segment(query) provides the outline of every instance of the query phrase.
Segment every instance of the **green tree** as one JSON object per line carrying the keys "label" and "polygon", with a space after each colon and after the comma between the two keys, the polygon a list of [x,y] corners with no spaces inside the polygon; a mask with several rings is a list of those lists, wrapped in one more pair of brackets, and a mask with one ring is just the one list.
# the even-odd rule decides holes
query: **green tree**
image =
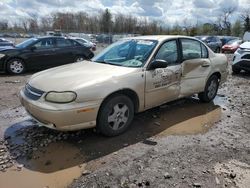
{"label": "green tree", "polygon": [[239,37],[242,33],[242,28],[241,21],[239,20],[237,20],[232,27],[232,34],[235,36]]}
{"label": "green tree", "polygon": [[112,16],[109,10],[110,9],[106,9],[102,14],[101,17],[102,15],[101,20],[101,28],[102,32],[106,33],[110,33],[112,29]]}
{"label": "green tree", "polygon": [[244,21],[244,31],[250,31],[250,20],[249,15],[247,15]]}

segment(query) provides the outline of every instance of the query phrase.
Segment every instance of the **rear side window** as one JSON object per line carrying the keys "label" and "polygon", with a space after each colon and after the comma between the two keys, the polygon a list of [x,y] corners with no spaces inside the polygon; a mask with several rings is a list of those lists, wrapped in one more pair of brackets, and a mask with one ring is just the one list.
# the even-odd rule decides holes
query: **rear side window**
{"label": "rear side window", "polygon": [[200,58],[202,57],[202,53],[201,44],[199,41],[188,39],[181,39],[182,51],[183,56],[183,60],[195,59]]}
{"label": "rear side window", "polygon": [[60,39],[56,39],[57,48],[58,47],[68,47],[73,46],[72,42],[70,40],[61,38]]}

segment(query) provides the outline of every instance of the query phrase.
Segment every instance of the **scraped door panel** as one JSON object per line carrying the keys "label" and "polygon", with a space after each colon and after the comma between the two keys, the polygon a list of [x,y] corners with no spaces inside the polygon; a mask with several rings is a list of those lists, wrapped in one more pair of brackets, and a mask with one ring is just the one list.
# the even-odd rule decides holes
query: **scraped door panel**
{"label": "scraped door panel", "polygon": [[181,97],[183,96],[187,96],[187,95],[203,91],[205,86],[207,77],[209,74],[211,70],[211,64],[209,59],[194,59],[190,60],[187,60],[182,63],[182,69],[181,88]]}

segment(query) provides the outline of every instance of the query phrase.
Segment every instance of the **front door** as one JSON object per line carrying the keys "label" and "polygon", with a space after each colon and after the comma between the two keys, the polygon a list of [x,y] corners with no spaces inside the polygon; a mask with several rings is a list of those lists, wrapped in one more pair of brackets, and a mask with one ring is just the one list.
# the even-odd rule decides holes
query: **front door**
{"label": "front door", "polygon": [[30,47],[30,51],[28,56],[27,59],[28,64],[31,69],[36,68],[34,69],[39,68],[50,67],[54,62],[55,50],[54,39],[52,38],[45,38],[40,40],[32,46]]}
{"label": "front door", "polygon": [[152,70],[147,70],[146,73],[145,97],[145,107],[146,109],[163,104],[164,103],[175,99],[178,98],[180,91],[181,66],[179,62],[178,48],[178,44],[176,40],[172,40],[164,43],[157,52],[155,56],[154,55],[154,59],[158,59],[167,61],[169,65],[165,68],[159,68]]}

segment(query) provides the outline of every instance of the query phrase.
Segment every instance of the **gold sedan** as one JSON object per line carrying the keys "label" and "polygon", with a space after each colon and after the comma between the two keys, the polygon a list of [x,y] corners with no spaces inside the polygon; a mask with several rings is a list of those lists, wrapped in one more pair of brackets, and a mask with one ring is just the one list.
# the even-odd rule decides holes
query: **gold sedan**
{"label": "gold sedan", "polygon": [[219,85],[225,81],[227,76],[227,67],[228,63],[225,55],[212,52],[204,43],[192,37],[178,36],[160,36],[145,36],[123,39],[109,46],[90,61],[84,61],[46,70],[33,75],[24,88],[20,91],[20,99],[27,112],[36,120],[46,127],[65,131],[83,129],[95,127],[103,134],[109,136],[114,136],[122,133],[128,128],[132,121],[135,113],[144,111],[148,109],[170,101],[197,93],[201,101],[206,102],[210,102],[216,96]]}

